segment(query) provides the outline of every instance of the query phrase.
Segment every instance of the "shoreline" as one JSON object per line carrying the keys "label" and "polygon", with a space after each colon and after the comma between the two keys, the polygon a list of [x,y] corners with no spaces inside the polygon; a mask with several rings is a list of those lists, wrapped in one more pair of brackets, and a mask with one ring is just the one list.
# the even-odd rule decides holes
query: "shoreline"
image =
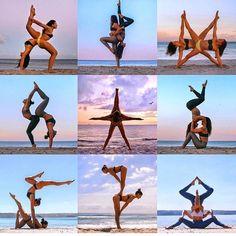
{"label": "shoreline", "polygon": [[157,73],[157,71],[156,66],[121,66],[120,68],[116,68],[116,66],[79,66],[79,75],[156,75]]}
{"label": "shoreline", "polygon": [[52,73],[49,73],[46,68],[45,70],[39,69],[27,69],[23,72],[25,73],[20,73],[19,70],[15,69],[7,69],[5,70],[0,70],[0,75],[63,75],[61,74],[68,75],[77,75],[79,73],[77,69],[54,69]]}
{"label": "shoreline", "polygon": [[18,234],[16,233],[29,234],[35,233],[33,234],[40,234],[47,233],[45,234],[56,233],[77,233],[77,229],[75,228],[54,228],[40,229],[36,229],[24,228],[20,229],[8,228],[0,228],[0,233],[13,233]]}
{"label": "shoreline", "polygon": [[197,149],[194,147],[187,147],[184,149],[183,149],[179,146],[158,146],[157,149],[157,154],[236,154],[236,147],[232,148],[222,147],[209,147],[202,149]]}
{"label": "shoreline", "polygon": [[78,233],[157,233],[157,228],[134,228],[136,229],[128,228],[124,228],[120,229],[114,228],[107,228],[103,227],[105,228],[78,228]]}
{"label": "shoreline", "polygon": [[230,229],[221,228],[215,227],[211,227],[203,229],[192,229],[185,227],[180,228],[176,228],[169,230],[168,230],[162,227],[161,227],[159,228],[158,229],[158,233],[165,233],[169,234],[174,233],[236,233],[236,227],[234,227]]}
{"label": "shoreline", "polygon": [[222,68],[220,68],[215,65],[208,60],[191,60],[191,59],[179,69],[175,69],[176,61],[177,60],[163,60],[163,59],[157,61],[158,65],[157,66],[157,74],[160,75],[194,75],[192,74],[199,75],[226,75],[224,74],[232,75],[236,74],[236,60],[222,60],[224,65],[226,65]]}

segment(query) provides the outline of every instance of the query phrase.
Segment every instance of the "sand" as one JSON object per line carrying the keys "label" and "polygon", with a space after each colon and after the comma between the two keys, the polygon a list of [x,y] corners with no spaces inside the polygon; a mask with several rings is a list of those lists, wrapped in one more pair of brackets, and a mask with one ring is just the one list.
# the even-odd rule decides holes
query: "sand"
{"label": "sand", "polygon": [[133,229],[129,228],[124,228],[120,230],[116,228],[92,228],[88,229],[78,228],[79,233],[156,233],[157,231],[157,229],[153,228],[137,228]]}
{"label": "sand", "polygon": [[31,229],[27,228],[21,229],[5,228],[0,228],[0,233],[20,233],[24,234],[33,233],[40,234],[47,233],[45,234],[55,233],[59,234],[64,233],[77,233],[77,229],[75,228],[55,228],[39,229]]}
{"label": "sand", "polygon": [[77,148],[52,148],[52,149],[40,147],[36,149],[32,149],[31,147],[3,147],[5,148],[0,148],[0,154],[77,154],[78,151]]}
{"label": "sand", "polygon": [[222,68],[220,68],[216,66],[210,62],[206,60],[195,60],[189,61],[185,64],[179,69],[175,69],[176,61],[174,60],[158,60],[157,73],[159,75],[194,75],[192,74],[201,75],[210,75],[208,74],[218,75],[223,74],[223,75],[227,74],[229,75],[236,74],[236,60],[223,60],[223,64],[226,65]]}
{"label": "sand", "polygon": [[158,228],[158,233],[236,233],[236,227],[230,228],[232,229],[227,229],[215,227],[211,227],[204,229],[192,229],[183,227],[185,228],[180,227],[182,228],[177,228],[169,230],[167,230],[164,228]]}
{"label": "sand", "polygon": [[79,74],[82,75],[155,75],[157,74],[156,67],[154,66],[122,66],[119,68],[118,69],[114,66],[80,66],[79,69]]}
{"label": "sand", "polygon": [[236,154],[236,147],[234,148],[230,148],[212,147],[208,147],[204,149],[197,149],[194,147],[187,147],[184,149],[183,149],[180,147],[173,147],[167,146],[163,147],[159,146],[158,148],[157,146],[157,154]]}
{"label": "sand", "polygon": [[72,75],[76,75],[78,74],[78,70],[74,69],[54,69],[54,72],[50,73],[49,74],[47,70],[25,70],[24,73],[20,73],[19,70],[0,70],[0,74],[5,75],[50,75],[59,74]]}

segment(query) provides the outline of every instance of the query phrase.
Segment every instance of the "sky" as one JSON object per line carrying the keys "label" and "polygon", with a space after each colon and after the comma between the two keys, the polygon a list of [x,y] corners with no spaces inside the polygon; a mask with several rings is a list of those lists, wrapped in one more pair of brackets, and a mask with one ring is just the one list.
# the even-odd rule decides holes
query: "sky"
{"label": "sky", "polygon": [[219,10],[219,14],[220,18],[218,22],[218,29],[217,34],[219,38],[225,38],[229,41],[236,41],[236,32],[235,25],[236,17],[235,13],[236,9],[235,0],[214,1],[216,0],[182,0],[178,1],[178,4],[173,4],[173,0],[157,0],[158,8],[157,18],[158,24],[158,41],[166,41],[177,40],[179,36],[180,31],[181,17],[183,10],[186,10],[188,21],[197,34],[198,33],[202,32],[210,23],[214,18],[216,11]]}
{"label": "sky", "polygon": [[79,188],[78,190],[80,194],[79,199],[79,213],[114,213],[112,198],[115,194],[119,192],[119,183],[110,175],[106,175],[100,170],[105,163],[109,167],[123,165],[127,167],[126,186],[124,190],[124,194],[134,194],[140,187],[143,193],[142,198],[138,200],[136,199],[127,207],[124,213],[136,213],[156,214],[156,156],[140,155],[127,155],[123,156],[115,155],[85,155],[79,157],[78,165],[79,167]]}
{"label": "sky", "polygon": [[31,185],[25,182],[25,177],[34,175],[43,171],[45,172],[41,179],[41,180],[62,181],[72,180],[75,179],[76,181],[70,185],[56,186],[48,186],[36,192],[36,197],[42,198],[41,205],[36,208],[36,213],[77,213],[77,156],[75,155],[5,155],[1,155],[0,162],[1,169],[0,175],[1,183],[0,193],[1,197],[0,212],[3,213],[15,213],[17,210],[17,206],[9,196],[9,192],[15,194],[17,199],[21,202],[23,207],[26,212],[30,213],[30,205],[29,200],[26,196],[27,192]]}
{"label": "sky", "polygon": [[[28,137],[26,134],[26,130],[30,121],[23,117],[21,110],[23,106],[22,100],[26,99],[33,88],[33,81],[37,82],[40,87],[50,99],[48,105],[45,110],[48,113],[53,115],[56,120],[55,130],[58,131],[54,141],[77,141],[77,135],[77,76],[30,76],[26,75],[24,76],[1,76],[0,79],[1,80],[0,93],[1,108],[5,115],[1,115],[0,132],[0,141],[28,141]],[[46,127],[45,122],[42,118],[33,133],[36,141],[39,140],[44,140],[44,136],[46,133]],[[42,100],[36,93],[33,98],[35,104],[31,106],[31,113],[34,114],[37,106]]]}
{"label": "sky", "polygon": [[[24,50],[24,42],[31,38],[25,27],[29,14],[29,10],[32,3],[36,9],[36,19],[46,24],[50,20],[55,19],[58,24],[58,28],[53,33],[53,38],[49,41],[58,51],[58,59],[73,59],[77,58],[77,0],[53,0],[47,1],[31,0],[27,1],[11,0],[12,1],[5,0],[1,0],[0,17],[0,58],[14,59],[19,58],[20,52]],[[35,59],[48,59],[48,52],[36,46],[31,53],[31,57]],[[43,30],[40,27],[33,25],[36,30],[40,32]]]}
{"label": "sky", "polygon": [[210,141],[231,141],[235,140],[235,118],[234,114],[236,110],[236,104],[232,101],[236,100],[235,88],[236,86],[236,80],[235,76],[220,76],[216,75],[208,76],[171,76],[158,76],[158,140],[183,140],[185,136],[186,128],[192,118],[191,112],[186,107],[186,103],[190,100],[195,98],[195,95],[189,89],[188,85],[192,85],[196,90],[200,92],[202,88],[202,83],[208,80],[206,91],[205,101],[198,107],[200,110],[202,115],[210,117],[212,121],[212,134],[210,137]]}
{"label": "sky", "polygon": [[[236,155],[159,155],[157,160],[158,168],[158,180],[157,184],[158,188],[158,210],[189,210],[191,206],[190,201],[183,198],[179,193],[179,191],[190,183],[197,176],[206,184],[214,189],[214,191],[212,195],[204,201],[205,210],[236,210],[235,196],[236,194],[236,175],[235,171],[236,165]],[[191,193],[195,193],[198,188],[200,194],[206,191],[201,185],[200,187],[197,183],[188,191]]]}
{"label": "sky", "polygon": [[[78,7],[78,21],[79,35],[78,39],[79,43],[79,60],[114,60],[114,56],[100,41],[101,37],[109,36],[110,28],[110,16],[117,14],[117,0],[89,0],[91,1],[83,0],[79,0]],[[126,28],[126,35],[125,39],[126,47],[123,55],[123,59],[130,60],[156,60],[156,18],[156,0],[121,0],[121,10],[123,15],[134,19],[134,23]]]}
{"label": "sky", "polygon": [[120,110],[126,115],[135,117],[139,117],[144,119],[142,122],[138,121],[129,121],[125,123],[128,125],[133,125],[156,124],[156,101],[157,91],[156,86],[157,80],[157,76],[140,76],[142,75],[135,76],[129,75],[131,76],[102,76],[96,75],[98,76],[79,76],[78,83],[78,116],[79,124],[90,124],[94,125],[99,124],[107,124],[103,121],[90,121],[89,119],[93,117],[97,117],[109,115],[112,111],[114,100],[115,88],[119,88]]}

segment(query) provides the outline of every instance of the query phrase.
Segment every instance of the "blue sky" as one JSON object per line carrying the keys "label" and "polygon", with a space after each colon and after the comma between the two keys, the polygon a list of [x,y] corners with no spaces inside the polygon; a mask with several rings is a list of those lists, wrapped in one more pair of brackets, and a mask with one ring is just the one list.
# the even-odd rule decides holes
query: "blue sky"
{"label": "blue sky", "polygon": [[188,85],[192,85],[197,91],[201,91],[203,82],[208,79],[208,84],[206,90],[206,94],[205,101],[199,107],[202,114],[211,118],[213,127],[212,135],[210,137],[210,141],[220,141],[235,140],[235,118],[233,114],[236,109],[236,104],[232,101],[236,100],[235,88],[236,86],[236,80],[235,76],[219,76],[215,75],[209,76],[171,76],[158,76],[158,137],[159,140],[183,140],[187,126],[191,120],[191,112],[186,107],[186,103],[196,96],[189,90]]}
{"label": "blue sky", "polygon": [[[204,206],[206,210],[210,209],[217,210],[236,210],[235,196],[236,194],[236,175],[235,171],[236,165],[236,155],[163,155],[159,155],[157,160],[158,166],[158,210],[179,210],[190,209],[191,206],[190,201],[186,200],[179,194],[179,190],[186,186],[197,176],[205,183],[215,189],[212,195],[204,201]],[[196,185],[190,190],[193,194],[197,188],[200,192],[200,194],[204,192],[204,187]]]}
{"label": "blue sky", "polygon": [[[33,87],[33,81],[36,81],[41,88],[50,98],[49,103],[45,111],[53,115],[57,122],[55,128],[58,132],[55,140],[77,140],[77,76],[27,76],[1,76],[0,96],[1,104],[1,108],[5,115],[1,117],[0,130],[0,141],[7,141],[28,140],[25,130],[30,122],[22,116],[21,110],[23,106],[23,99],[27,98]],[[36,141],[37,140],[43,140],[44,135],[46,132],[45,120],[41,119],[39,124],[34,131]],[[32,100],[36,103],[30,107],[33,115],[37,105],[41,102],[41,98],[36,93]]]}
{"label": "blue sky", "polygon": [[[110,16],[117,14],[117,0],[98,0],[100,1],[92,0],[89,1],[85,0],[79,0],[78,7],[78,21],[79,35],[78,39],[79,43],[79,60],[113,60],[114,56],[104,46],[99,39],[105,36],[109,36],[110,28]],[[123,55],[123,59],[144,60],[156,60],[156,54],[156,0],[128,0],[130,1],[121,0],[122,8],[122,14],[134,19],[134,23],[126,28],[126,36],[125,41],[127,44]]]}
{"label": "blue sky", "polygon": [[10,212],[15,213],[17,209],[16,205],[10,197],[8,192],[11,192],[15,194],[18,200],[20,200],[26,212],[30,212],[30,208],[29,199],[26,197],[27,191],[31,186],[25,182],[25,177],[33,175],[42,171],[46,171],[44,175],[41,179],[44,180],[63,181],[76,179],[76,182],[70,185],[66,185],[58,187],[50,186],[44,188],[36,193],[36,196],[42,198],[42,201],[40,206],[35,209],[37,213],[77,213],[77,157],[76,155],[5,155],[1,155],[0,162],[1,170],[0,174],[1,184],[0,193],[1,197],[0,212],[5,213]]}
{"label": "blue sky", "polygon": [[[77,58],[77,0],[56,0],[44,1],[32,0],[26,1],[10,0],[12,1],[5,0],[1,0],[0,17],[0,58],[9,58],[19,58],[20,53],[24,48],[24,42],[31,37],[25,28],[29,14],[29,10],[32,3],[36,9],[36,14],[35,18],[45,24],[51,19],[55,19],[58,24],[58,28],[53,33],[54,37],[48,41],[59,51],[58,58],[72,59]],[[49,53],[45,50],[43,50],[36,46],[31,53],[32,58],[42,58],[46,59],[49,57]],[[34,24],[33,24],[33,28],[41,33],[42,29]]]}
{"label": "blue sky", "polygon": [[[236,8],[234,0],[214,1],[216,0],[182,0],[178,1],[178,4],[174,4],[173,0],[157,0],[158,8],[157,18],[158,20],[158,36],[159,41],[172,40],[177,40],[179,35],[181,18],[180,17],[183,11],[186,10],[188,20],[193,29],[198,33],[204,30],[214,18],[216,11],[219,10],[219,14],[220,18],[218,22],[218,29],[217,33],[219,38],[225,38],[230,41],[236,41],[236,37],[235,22],[236,18],[235,13]],[[212,30],[210,35],[209,33],[209,39],[212,34]]]}
{"label": "blue sky", "polygon": [[110,175],[106,175],[101,172],[101,168],[105,163],[108,167],[112,166],[125,165],[128,169],[126,183],[126,187],[123,194],[135,193],[138,188],[142,188],[143,196],[140,200],[135,199],[125,211],[125,213],[156,213],[156,156],[140,155],[131,156],[129,155],[124,156],[116,155],[87,155],[85,156],[79,156],[78,166],[79,175],[78,180],[79,178],[79,213],[114,213],[112,198],[115,194],[119,192],[119,183]]}

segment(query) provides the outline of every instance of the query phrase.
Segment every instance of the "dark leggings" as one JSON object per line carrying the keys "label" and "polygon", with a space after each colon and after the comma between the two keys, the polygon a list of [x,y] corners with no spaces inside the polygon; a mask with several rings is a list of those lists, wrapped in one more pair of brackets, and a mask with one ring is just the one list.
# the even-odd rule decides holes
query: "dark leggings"
{"label": "dark leggings", "polygon": [[192,141],[194,145],[197,149],[206,148],[207,144],[207,142],[204,142],[200,140],[199,139],[195,133],[191,132],[190,131],[187,135],[185,140],[183,144],[183,147],[186,147],[188,143],[192,140]]}
{"label": "dark leggings", "polygon": [[35,115],[32,115],[31,118],[30,124],[28,126],[26,132],[29,138],[32,145],[36,144],[34,142],[34,138],[32,134],[32,132],[35,128],[39,122],[40,119],[39,116]]}
{"label": "dark leggings", "polygon": [[201,95],[200,93],[199,93],[195,90],[193,90],[193,93],[198,97],[195,99],[193,99],[187,102],[186,106],[190,111],[202,103],[205,99],[205,87],[202,87]]}
{"label": "dark leggings", "polygon": [[[133,23],[135,21],[133,19],[125,16],[124,15],[122,19],[119,15],[119,23],[120,27],[127,27]],[[119,5],[118,8],[118,15],[121,14],[121,9]]]}
{"label": "dark leggings", "polygon": [[179,221],[171,226],[169,227],[174,228],[178,226],[182,223],[189,227],[190,228],[198,228],[200,229],[205,228],[211,224],[212,223],[214,223],[219,226],[224,227],[226,226],[219,221],[218,220],[215,216],[212,217],[204,221],[191,221],[186,219],[182,217],[179,220]]}
{"label": "dark leggings", "polygon": [[38,87],[37,91],[39,95],[43,100],[38,106],[35,111],[35,114],[40,117],[42,117],[47,113],[44,111],[47,106],[49,101],[49,97],[40,89]]}
{"label": "dark leggings", "polygon": [[[183,196],[183,197],[191,201],[192,205],[194,205],[194,201],[195,197],[193,194],[187,192],[188,190],[192,185],[191,182],[190,184],[178,192]],[[214,189],[210,187],[202,182],[202,185],[207,191],[201,195],[200,196],[200,203],[202,206],[203,201],[213,193]]]}

